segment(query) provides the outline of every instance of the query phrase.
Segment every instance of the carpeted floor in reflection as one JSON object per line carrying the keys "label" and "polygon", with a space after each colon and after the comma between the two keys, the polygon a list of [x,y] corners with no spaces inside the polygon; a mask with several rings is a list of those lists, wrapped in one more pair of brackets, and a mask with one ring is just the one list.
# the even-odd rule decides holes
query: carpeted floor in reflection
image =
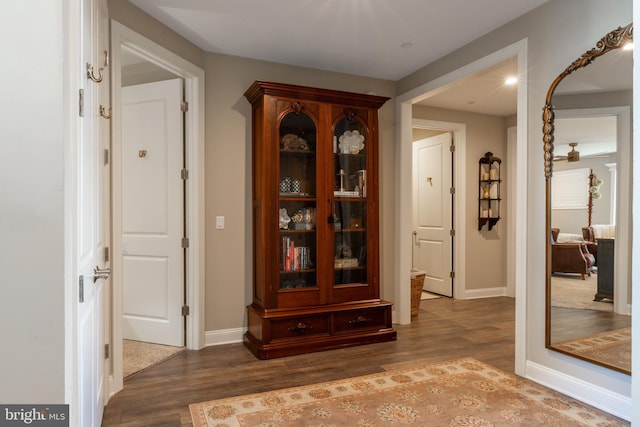
{"label": "carpeted floor in reflection", "polygon": [[597,275],[593,274],[584,280],[578,275],[569,275],[553,274],[551,280],[551,304],[556,307],[577,308],[604,311],[613,311],[613,305],[611,301],[593,301],[595,295],[597,291]]}

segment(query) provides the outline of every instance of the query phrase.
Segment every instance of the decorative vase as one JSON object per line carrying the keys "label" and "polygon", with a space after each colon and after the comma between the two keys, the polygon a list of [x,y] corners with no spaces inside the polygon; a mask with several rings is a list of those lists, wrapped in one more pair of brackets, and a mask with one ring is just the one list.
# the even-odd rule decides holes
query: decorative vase
{"label": "decorative vase", "polygon": [[301,191],[301,181],[297,179],[292,179],[290,185],[290,191],[294,193],[300,193]]}
{"label": "decorative vase", "polygon": [[290,193],[291,191],[291,182],[292,182],[290,177],[284,177],[280,182],[279,188],[281,193]]}

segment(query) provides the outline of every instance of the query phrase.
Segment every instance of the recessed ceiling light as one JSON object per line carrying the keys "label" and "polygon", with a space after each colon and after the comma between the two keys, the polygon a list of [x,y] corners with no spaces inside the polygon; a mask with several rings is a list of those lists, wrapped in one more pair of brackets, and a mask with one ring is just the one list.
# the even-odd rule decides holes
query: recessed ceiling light
{"label": "recessed ceiling light", "polygon": [[400,47],[406,49],[413,47],[413,43],[411,42],[405,42],[401,44]]}
{"label": "recessed ceiling light", "polygon": [[511,76],[507,78],[506,77],[505,84],[508,85],[513,85],[517,83],[517,77]]}

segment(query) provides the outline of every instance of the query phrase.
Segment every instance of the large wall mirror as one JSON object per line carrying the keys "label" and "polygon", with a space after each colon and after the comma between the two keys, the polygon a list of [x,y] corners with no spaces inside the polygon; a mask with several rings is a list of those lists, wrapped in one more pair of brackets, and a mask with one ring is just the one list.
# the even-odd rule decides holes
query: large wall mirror
{"label": "large wall mirror", "polygon": [[624,373],[631,374],[631,290],[629,257],[630,249],[632,96],[632,23],[604,35],[595,46],[570,64],[554,81],[548,91],[543,116],[543,132],[546,190],[546,347]]}

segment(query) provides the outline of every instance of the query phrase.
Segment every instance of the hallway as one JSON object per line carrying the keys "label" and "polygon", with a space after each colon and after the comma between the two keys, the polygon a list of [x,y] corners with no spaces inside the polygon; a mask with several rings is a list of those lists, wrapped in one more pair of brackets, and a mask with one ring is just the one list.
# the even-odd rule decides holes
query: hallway
{"label": "hallway", "polygon": [[514,372],[514,299],[505,297],[485,299],[461,300],[442,298],[421,301],[420,312],[410,325],[394,325],[398,333],[397,341],[262,361],[255,358],[241,343],[210,347],[197,351],[186,351],[125,381],[124,390],[113,397],[105,409],[103,426],[192,426],[188,407],[190,403],[320,382],[373,373],[402,366],[406,362],[418,360],[441,361],[470,356],[510,373]]}

